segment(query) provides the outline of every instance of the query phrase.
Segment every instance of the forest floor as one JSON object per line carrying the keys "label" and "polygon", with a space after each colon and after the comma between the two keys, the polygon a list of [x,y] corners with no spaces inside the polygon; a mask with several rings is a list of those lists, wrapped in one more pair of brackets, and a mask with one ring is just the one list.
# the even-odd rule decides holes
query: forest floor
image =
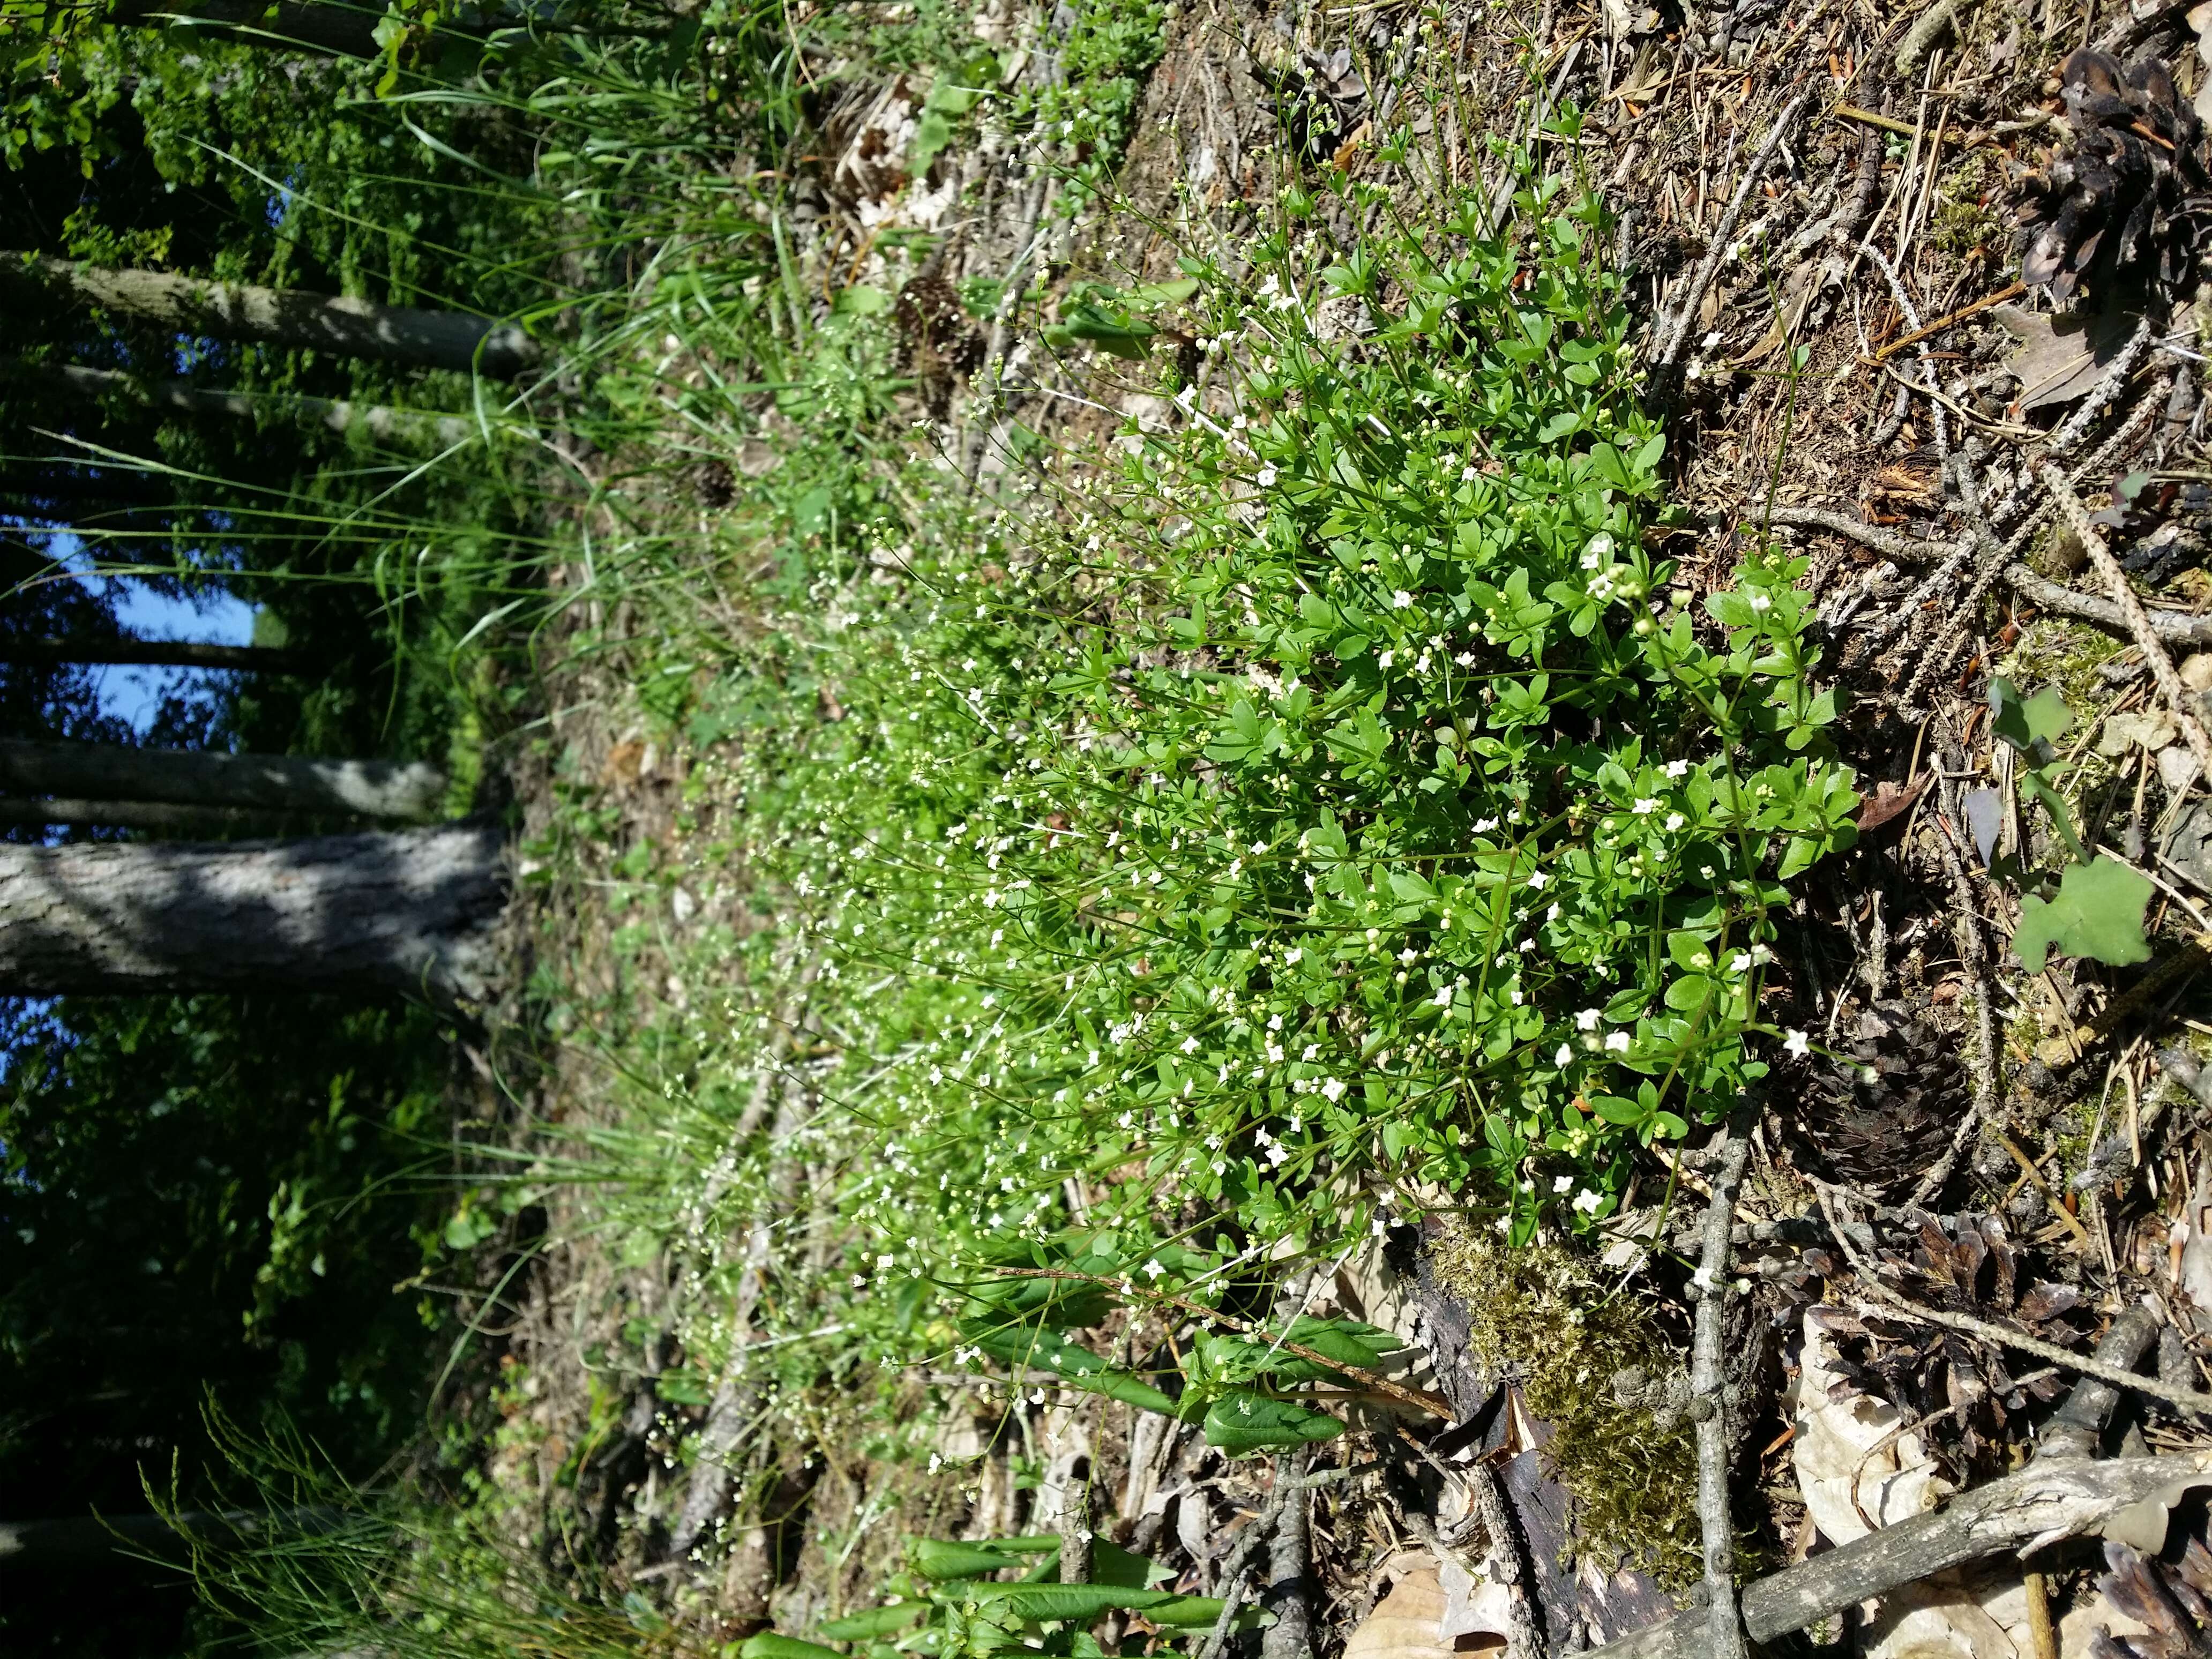
{"label": "forest floor", "polygon": [[[848,1154],[805,1134],[866,1044],[847,1026],[866,988],[832,994],[818,945],[781,920],[806,907],[758,861],[779,750],[671,615],[754,649],[798,612],[845,604],[836,584],[777,590],[747,493],[823,464],[808,415],[763,392],[753,429],[710,441],[647,507],[697,553],[658,589],[580,617],[591,645],[553,678],[551,742],[516,758],[535,968],[526,1000],[560,1036],[531,1085],[534,1148],[616,1172],[549,1196],[551,1242],[515,1297],[493,1484],[536,1545],[700,1642],[811,1631],[875,1596],[905,1560],[901,1538],[1099,1537],[1152,1559],[1172,1589],[1220,1595],[1261,1539],[1278,1630],[1304,1606],[1317,1652],[1579,1651],[1696,1601],[1699,1395],[1726,1395],[1717,1450],[1747,1583],[2015,1473],[2070,1419],[2094,1449],[2202,1461],[2212,1273],[2197,1007],[2212,945],[2212,813],[2200,784],[2212,630],[2196,290],[2153,302],[2095,282],[2079,330],[2023,289],[2014,226],[2026,179],[2069,141],[2060,66],[2081,45],[2171,65],[2184,112],[2206,70],[2178,9],[1752,1],[1686,18],[1622,3],[1281,10],[1205,1],[1176,8],[1138,96],[1114,206],[1060,211],[1060,172],[958,132],[921,179],[892,163],[945,102],[907,70],[840,79],[790,225],[792,270],[830,328],[854,290],[900,297],[878,361],[890,441],[866,461],[891,495],[911,476],[1018,479],[1020,441],[1066,448],[1179,418],[1155,363],[1044,353],[990,306],[1000,280],[1042,271],[1048,312],[1109,270],[1124,294],[1176,280],[1185,250],[1252,234],[1240,204],[1269,198],[1293,149],[1340,177],[1319,233],[1343,246],[1457,189],[1510,199],[1502,139],[1609,204],[1647,401],[1664,416],[1668,506],[1642,532],[1680,609],[1698,611],[1759,547],[1790,548],[1841,708],[1825,738],[1856,775],[1856,845],[1818,864],[1779,918],[1758,1017],[1796,1036],[1726,1132],[1647,1139],[1601,1224],[1507,1246],[1455,1195],[1407,1180],[1395,1227],[1285,1278],[1277,1306],[1389,1330],[1409,1348],[1328,1457],[1366,1472],[1285,1502],[1306,1454],[1231,1458],[1188,1422],[945,1359],[885,1370],[833,1308],[866,1224],[837,1197]],[[1753,1632],[1887,1654],[2193,1653],[2211,1594],[2199,1500],[2154,1537],[2106,1523],[2119,1502],[2087,1476],[2083,1496],[2027,1567],[1994,1543],[1929,1578],[1855,1579],[1789,1619],[1747,1593]],[[2152,89],[2090,113],[2126,198],[2159,201],[2158,237],[2186,245],[2206,186]],[[1692,1355],[1698,1282],[1736,1281],[1718,1336],[1725,1376]],[[2118,869],[2149,890],[2140,950],[2087,890]],[[974,21],[992,45],[1042,54],[1055,21],[1005,7]],[[2148,1388],[2092,1401],[2074,1361],[2099,1344]],[[829,673],[784,684],[827,726],[843,721],[845,686]],[[1727,1256],[1701,1224],[1751,1144]],[[2091,543],[2110,543],[2148,621],[2130,623]],[[1128,1610],[1107,1632],[1127,1649],[1147,1626]],[[1135,1313],[1107,1338],[1138,1352]]]}

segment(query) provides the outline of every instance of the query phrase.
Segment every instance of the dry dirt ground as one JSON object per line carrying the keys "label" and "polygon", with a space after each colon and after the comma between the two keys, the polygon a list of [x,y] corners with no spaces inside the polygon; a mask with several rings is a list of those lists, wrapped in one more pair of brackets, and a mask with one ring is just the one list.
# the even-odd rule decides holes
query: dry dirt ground
{"label": "dry dirt ground", "polygon": [[[1923,1490],[1966,1489],[2018,1468],[2075,1376],[2010,1339],[2084,1350],[2148,1297],[2161,1314],[2148,1345],[2169,1392],[2203,1387],[2212,1261],[2198,1246],[2205,1102],[2190,1055],[2212,928],[2212,830],[2190,726],[2211,674],[2197,294],[2192,246],[2209,196],[2190,105],[2207,71],[2181,6],[1741,1],[1732,11],[1586,3],[1446,8],[1439,27],[1394,3],[1267,10],[1206,0],[1175,15],[1121,178],[1134,214],[1058,222],[1046,177],[957,147],[911,184],[867,160],[903,107],[893,88],[861,87],[823,114],[817,175],[800,185],[802,251],[817,260],[857,248],[896,288],[920,404],[948,422],[957,454],[988,466],[1001,422],[1064,422],[1035,343],[950,316],[929,284],[1006,271],[1027,249],[1059,287],[1110,266],[1167,272],[1176,235],[1239,227],[1241,198],[1268,196],[1289,148],[1410,188],[1372,156],[1382,128],[1410,118],[1428,179],[1496,178],[1495,142],[1527,137],[1532,106],[1583,112],[1578,135],[1539,141],[1611,199],[1670,434],[1680,521],[1657,534],[1693,593],[1761,535],[1802,548],[1850,708],[1839,739],[1867,793],[1861,846],[1799,906],[1772,1013],[1856,1057],[1852,1069],[1808,1059],[1775,1080],[1738,1213],[1729,1475],[1750,1571],[1778,1570],[1914,1510]],[[1697,1540],[1677,1353],[1690,1328],[1680,1265],[1649,1264],[1635,1309],[1662,1343],[1647,1366],[1566,1325],[1564,1310],[1438,1222],[1321,1288],[1319,1300],[1417,1337],[1458,1421],[1389,1475],[1315,1490],[1308,1586],[1316,1648],[1333,1656],[1377,1607],[1446,1598],[1423,1650],[1594,1646],[1678,1602]],[[656,1599],[691,1637],[726,1638],[870,1594],[890,1558],[866,1528],[887,1479],[845,1439],[835,1401],[761,1443],[714,1449],[739,1466],[729,1541],[701,1561],[662,1556],[711,1407],[655,1397],[665,1349],[624,1341],[665,1310],[673,1271],[588,1234],[539,1260],[516,1293],[500,1480],[532,1504],[540,1535]],[[901,1523],[969,1536],[1053,1529],[1087,1486],[1092,1523],[1207,1589],[1282,1478],[1116,1407],[1030,1407],[971,1391],[946,1431],[949,1451],[1027,1442],[1042,1477],[1018,1489],[1007,1458],[903,1490]],[[1819,1634],[1887,1653],[2082,1653],[2104,1628],[2142,1654],[2197,1652],[2197,1506],[2156,1562],[2082,1545],[1888,1601],[1882,1619],[1831,1618]],[[2154,881],[2149,963],[2115,969],[2076,958],[2031,975],[2009,952],[2019,901],[1987,868],[2034,837],[2019,757],[1994,732],[1987,687],[1995,674],[2063,692],[2086,833]],[[673,836],[689,756],[648,744],[616,657],[566,675],[550,747],[517,767],[534,836],[586,799],[605,828],[599,861]],[[591,991],[655,985],[652,956],[617,966],[584,867],[533,896],[536,955]],[[2093,272],[2055,331],[2051,287],[2023,289],[2019,216],[2055,154],[2103,157],[2057,251]],[[529,1085],[539,1120],[589,1123],[618,1111],[603,1068],[556,1049]],[[2130,1398],[2106,1433],[2121,1450],[2203,1447],[2202,1417]],[[2123,563],[2179,679],[2153,668],[2088,543]],[[1589,1516],[1674,1528],[1632,1540],[1657,1577],[1587,1548]],[[919,270],[866,251],[890,222],[939,231],[939,252]],[[2084,45],[2172,71],[2099,96],[2097,64],[2068,58]],[[2138,201],[2155,206],[2135,276],[2106,268]],[[2056,464],[2079,506],[2062,512],[2039,468]],[[1899,1311],[1895,1298],[1966,1320],[1947,1329]],[[1675,1173],[1694,1198],[1711,1173],[1692,1154]],[[1104,374],[1085,395],[1138,411]],[[1007,15],[1001,31],[1049,31],[1049,20]],[[1632,1422],[1650,1446],[1606,1443]]]}

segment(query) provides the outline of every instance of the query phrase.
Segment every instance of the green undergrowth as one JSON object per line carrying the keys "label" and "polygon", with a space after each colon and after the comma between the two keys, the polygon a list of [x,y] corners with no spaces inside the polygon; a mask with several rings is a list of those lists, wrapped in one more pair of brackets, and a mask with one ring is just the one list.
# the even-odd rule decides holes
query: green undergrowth
{"label": "green undergrowth", "polygon": [[[1336,1258],[1423,1214],[1454,1211],[1507,1245],[1563,1244],[1611,1216],[1639,1148],[1728,1111],[1786,1041],[1760,1006],[1774,915],[1797,877],[1850,839],[1856,795],[1830,750],[1800,563],[1757,553],[1710,595],[1674,585],[1660,423],[1642,407],[1603,203],[1522,158],[1509,213],[1344,180],[1291,188],[1241,244],[1185,256],[1176,281],[1094,280],[1036,319],[1065,352],[1103,349],[1133,365],[1100,394],[1152,397],[1108,437],[1023,429],[972,495],[946,456],[877,454],[872,480],[902,512],[808,538],[805,586],[764,591],[662,726],[699,744],[678,851],[630,872],[686,997],[629,1051],[652,1091],[599,1146],[624,1173],[608,1223],[641,1242],[675,1239],[690,1265],[684,1334],[704,1373],[739,1364],[790,1389],[926,1361],[1177,1413],[1240,1454],[1340,1432],[1308,1385],[1388,1369],[1393,1343],[1340,1321],[1326,1363],[1279,1366],[1239,1346],[1233,1321],[1257,1321],[1261,1351],[1291,1328],[1269,1310],[1284,1262]],[[1218,1335],[1164,1370],[1091,1331],[1117,1307],[1152,1314],[1217,1307]],[[732,1324],[753,1225],[793,1231],[789,1170],[807,1170],[812,1267],[781,1263],[747,1329]],[[795,1073],[811,1104],[756,1144],[732,1148],[731,1127]],[[1323,232],[1333,192],[1366,233],[1347,247]],[[1152,348],[1170,331],[1197,341],[1194,376]],[[1609,1512],[1624,1534],[1672,1501],[1647,1495]],[[704,929],[672,924],[678,892],[720,917]],[[926,1455],[921,1429],[885,1455]]]}

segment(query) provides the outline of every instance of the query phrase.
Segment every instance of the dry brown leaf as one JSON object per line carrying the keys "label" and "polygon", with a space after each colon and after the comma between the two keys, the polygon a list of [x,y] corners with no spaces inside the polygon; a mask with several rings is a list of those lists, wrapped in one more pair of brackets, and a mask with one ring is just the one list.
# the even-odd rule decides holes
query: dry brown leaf
{"label": "dry brown leaf", "polygon": [[1348,1637],[1344,1650],[1344,1659],[1454,1659],[1468,1654],[1505,1655],[1510,1651],[1503,1638],[1487,1632],[1447,1638],[1442,1633],[1448,1600],[1433,1564],[1412,1567],[1396,1577],[1389,1593]]}
{"label": "dry brown leaf", "polygon": [[1877,783],[1874,794],[1866,799],[1856,820],[1856,829],[1864,835],[1899,817],[1913,805],[1926,786],[1930,775],[1924,773],[1904,787],[1887,779]]}
{"label": "dry brown leaf", "polygon": [[2021,383],[2012,412],[2016,416],[2045,405],[2069,401],[2088,392],[2131,336],[2136,319],[2118,312],[2052,315],[2032,312],[2014,304],[1993,307],[1990,314],[2021,343],[2006,367]]}

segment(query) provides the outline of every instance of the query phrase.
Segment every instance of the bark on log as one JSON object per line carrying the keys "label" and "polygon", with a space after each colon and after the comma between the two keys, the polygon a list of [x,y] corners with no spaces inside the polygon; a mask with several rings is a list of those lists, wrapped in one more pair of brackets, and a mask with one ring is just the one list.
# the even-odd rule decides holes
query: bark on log
{"label": "bark on log", "polygon": [[267,835],[282,833],[292,827],[292,815],[245,809],[154,802],[0,796],[0,823],[38,827],[56,825],[134,830],[179,837],[228,839],[257,831]]}
{"label": "bark on log", "polygon": [[479,430],[471,416],[303,396],[243,392],[201,386],[183,380],[143,381],[126,374],[64,364],[40,370],[38,380],[88,399],[116,394],[152,408],[171,410],[197,417],[212,416],[251,420],[272,416],[320,425],[340,435],[359,430],[380,441],[427,443],[450,446],[465,441]]}
{"label": "bark on log", "polygon": [[0,846],[0,994],[145,994],[255,989],[413,994],[449,1006],[482,1000],[489,993],[495,963],[489,927],[504,901],[499,832],[487,825],[449,824],[429,829],[214,847],[142,842],[62,846]]}
{"label": "bark on log", "polygon": [[[2040,1463],[1956,1498],[1943,1509],[1885,1527],[1745,1588],[1739,1597],[1744,1627],[1753,1640],[1764,1644],[1859,1603],[1973,1560],[2013,1550],[2023,1554],[2045,1544],[2096,1530],[2137,1503],[2176,1501],[2180,1492],[2212,1483],[2212,1452],[2165,1456]],[[1588,1659],[1699,1659],[1708,1652],[1704,1609],[1698,1608],[1593,1650]]]}
{"label": "bark on log", "polygon": [[185,641],[124,640],[72,640],[51,637],[30,641],[0,641],[0,663],[36,666],[57,666],[74,664],[169,666],[313,676],[329,664],[308,652],[252,646],[240,647]]}
{"label": "bark on log", "polygon": [[153,270],[106,268],[46,257],[0,252],[0,291],[49,309],[90,304],[143,318],[179,331],[469,373],[477,368],[492,378],[513,378],[536,361],[538,349],[518,327],[468,313],[380,305],[366,300],[228,283]]}
{"label": "bark on log", "polygon": [[12,795],[102,801],[141,801],[384,819],[424,820],[439,816],[447,786],[443,773],[427,764],[143,748],[120,745],[0,740],[0,789]]}

